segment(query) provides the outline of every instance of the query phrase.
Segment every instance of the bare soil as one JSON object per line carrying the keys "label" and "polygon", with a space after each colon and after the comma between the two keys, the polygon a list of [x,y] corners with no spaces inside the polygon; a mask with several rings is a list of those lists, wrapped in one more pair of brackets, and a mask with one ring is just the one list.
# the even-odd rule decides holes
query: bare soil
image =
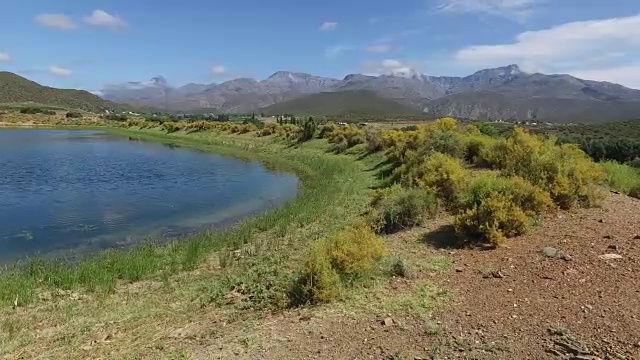
{"label": "bare soil", "polygon": [[[450,218],[439,218],[425,228],[394,235],[388,239],[393,252],[412,259],[443,255],[453,262],[453,270],[444,274],[421,272],[417,277],[395,279],[386,287],[401,294],[413,282],[427,279],[450,292],[452,301],[426,318],[409,314],[346,314],[332,306],[290,311],[261,321],[234,346],[217,344],[204,346],[193,352],[194,358],[306,359],[640,359],[640,201],[614,193],[607,195],[602,208],[558,213],[549,216],[529,235],[511,240],[508,245],[497,249],[457,248]],[[616,259],[601,259],[604,254],[621,255]],[[553,251],[544,247],[561,251],[551,258]]]}

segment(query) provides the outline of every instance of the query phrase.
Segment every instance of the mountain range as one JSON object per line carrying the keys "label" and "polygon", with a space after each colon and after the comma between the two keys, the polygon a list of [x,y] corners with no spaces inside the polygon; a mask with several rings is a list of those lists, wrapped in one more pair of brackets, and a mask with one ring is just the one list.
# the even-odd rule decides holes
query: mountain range
{"label": "mountain range", "polygon": [[[612,83],[586,80],[563,74],[551,75],[524,72],[516,64],[502,67],[482,70],[465,77],[430,76],[411,71],[390,75],[372,76],[357,74],[349,74],[341,80],[294,72],[280,71],[261,81],[249,78],[238,78],[218,84],[189,84],[179,87],[171,87],[161,75],[145,83],[133,82],[110,86],[101,91],[104,99],[139,106],[145,106],[172,111],[195,111],[205,109],[221,112],[252,112],[276,104],[283,104],[277,108],[287,110],[286,102],[305,96],[304,103],[312,104],[316,94],[329,92],[336,93],[365,89],[375,95],[372,100],[379,96],[436,116],[450,116],[474,119],[509,120],[538,120],[564,122],[622,120],[630,118],[640,118],[640,91]],[[306,110],[297,106],[296,111]],[[314,113],[310,107],[308,113]]]}

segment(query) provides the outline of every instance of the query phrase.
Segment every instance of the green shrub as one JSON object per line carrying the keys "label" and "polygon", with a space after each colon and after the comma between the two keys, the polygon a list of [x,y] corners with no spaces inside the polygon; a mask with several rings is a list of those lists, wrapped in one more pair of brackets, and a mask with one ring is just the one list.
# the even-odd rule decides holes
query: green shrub
{"label": "green shrub", "polygon": [[294,306],[311,303],[311,304],[332,301],[340,297],[343,287],[352,285],[356,280],[370,275],[375,268],[377,263],[386,253],[385,244],[368,226],[360,225],[341,232],[330,238],[316,242],[311,249],[302,273],[294,283],[289,293],[290,304]]}
{"label": "green shrub", "polygon": [[318,126],[316,122],[313,118],[314,117],[311,117],[305,121],[300,132],[298,140],[302,142],[312,140],[315,135],[316,132],[318,128]]}
{"label": "green shrub", "polygon": [[448,205],[454,202],[458,191],[464,184],[469,175],[469,171],[466,170],[461,160],[441,153],[435,153],[427,157],[412,152],[405,155],[405,163],[394,171],[393,178],[405,187],[419,187],[429,189],[436,193]]}
{"label": "green shrub", "polygon": [[627,165],[621,164],[614,161],[607,161],[602,163],[601,163],[607,174],[607,182],[610,187],[620,192],[636,198],[640,198],[640,170],[631,167]]}
{"label": "green shrub", "polygon": [[639,157],[629,162],[629,166],[634,167],[632,168],[640,169],[640,157]]}
{"label": "green shrub", "polygon": [[128,116],[123,114],[106,114],[108,115],[104,115],[103,117],[105,120],[116,121],[126,121],[128,120]]}
{"label": "green shrub", "polygon": [[292,306],[298,306],[306,304],[314,304],[328,302],[338,299],[341,295],[342,289],[342,285],[340,277],[334,268],[332,267],[326,242],[321,241],[314,244],[304,265],[304,269],[303,273],[295,282],[289,292],[290,302]]}
{"label": "green shrub", "polygon": [[344,280],[348,283],[357,278],[364,277],[370,274],[376,264],[386,253],[386,248],[383,240],[376,235],[369,226],[360,225],[339,233],[332,237],[328,241],[328,247],[332,265]]}
{"label": "green shrub", "polygon": [[333,149],[336,152],[340,152],[345,150],[354,146],[365,142],[365,131],[361,128],[355,125],[348,125],[339,127],[332,131],[328,136],[328,142],[335,145]]}
{"label": "green shrub", "polygon": [[563,209],[568,209],[578,205],[587,207],[596,205],[600,198],[594,185],[605,179],[605,174],[600,166],[593,162],[577,145],[571,144],[557,145],[554,138],[547,139],[531,134],[520,128],[516,128],[511,138],[497,141],[488,148],[481,151],[482,161],[506,175],[517,175],[548,191],[555,202]]}
{"label": "green shrub", "polygon": [[401,258],[398,258],[393,261],[391,266],[390,271],[391,276],[398,277],[409,277],[410,273],[410,271],[409,266],[405,260]]}
{"label": "green shrub", "polygon": [[547,192],[533,185],[525,179],[518,177],[504,177],[495,172],[484,172],[473,177],[467,188],[459,197],[456,207],[457,215],[454,224],[456,231],[460,234],[491,242],[496,245],[504,243],[506,239],[524,234],[534,225],[537,217],[547,211],[553,208],[553,201]]}
{"label": "green shrub", "polygon": [[426,154],[437,152],[449,155],[450,156],[458,158],[464,158],[466,154],[466,145],[461,134],[451,130],[444,131],[442,130],[434,130],[426,138],[421,148],[421,151]]}
{"label": "green shrub", "polygon": [[436,195],[428,189],[414,188],[405,189],[395,185],[378,193],[374,198],[372,202],[373,210],[373,221],[376,228],[381,232],[388,234],[424,224],[425,219],[433,217],[437,214],[439,205]]}
{"label": "green shrub", "polygon": [[78,112],[73,112],[69,111],[71,112],[67,112],[65,116],[67,118],[82,118],[82,114]]}

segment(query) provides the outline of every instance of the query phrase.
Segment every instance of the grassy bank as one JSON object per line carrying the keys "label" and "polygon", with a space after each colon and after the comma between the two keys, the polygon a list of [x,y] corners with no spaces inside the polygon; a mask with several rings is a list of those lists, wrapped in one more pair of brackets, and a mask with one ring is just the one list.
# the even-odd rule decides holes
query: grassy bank
{"label": "grassy bank", "polygon": [[210,133],[188,134],[168,134],[155,130],[110,129],[115,133],[143,140],[161,141],[168,144],[263,162],[269,168],[296,173],[303,180],[298,197],[275,211],[247,220],[230,231],[203,234],[173,242],[165,246],[143,245],[129,251],[109,251],[73,266],[39,260],[30,261],[25,267],[6,271],[0,277],[0,300],[4,306],[29,304],[38,299],[42,292],[71,291],[106,293],[112,292],[120,282],[133,282],[145,279],[165,279],[176,273],[194,270],[214,252],[218,252],[216,262],[223,268],[241,256],[237,250],[249,252],[253,255],[268,254],[260,259],[261,267],[249,266],[253,271],[241,273],[246,279],[225,280],[259,287],[264,285],[252,283],[260,277],[273,278],[268,288],[250,289],[252,306],[271,306],[284,291],[292,275],[279,267],[286,266],[309,241],[328,235],[342,228],[364,211],[370,187],[376,184],[375,173],[364,171],[374,166],[379,159],[370,157],[354,162],[354,156],[330,154],[326,152],[326,144],[318,139],[293,148],[289,143],[271,138],[257,138],[248,136],[228,136]]}

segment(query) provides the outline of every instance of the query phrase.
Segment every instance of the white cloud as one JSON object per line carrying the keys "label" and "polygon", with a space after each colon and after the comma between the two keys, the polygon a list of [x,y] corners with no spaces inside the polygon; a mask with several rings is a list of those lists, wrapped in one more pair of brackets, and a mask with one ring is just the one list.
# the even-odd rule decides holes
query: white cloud
{"label": "white cloud", "polygon": [[34,19],[34,21],[44,26],[67,30],[75,29],[77,26],[71,17],[64,14],[43,14],[37,15]]}
{"label": "white cloud", "polygon": [[636,89],[640,89],[640,63],[639,63],[616,67],[595,69],[570,71],[571,75],[584,79],[600,81],[606,81],[621,84]]}
{"label": "white cloud", "polygon": [[403,66],[401,62],[397,60],[393,59],[388,59],[381,62],[382,66],[386,68],[398,68]]}
{"label": "white cloud", "polygon": [[92,94],[100,97],[104,96],[104,92],[99,90],[91,90],[93,91],[88,91]]}
{"label": "white cloud", "polygon": [[325,48],[324,52],[324,56],[327,58],[333,58],[338,56],[344,52],[353,49],[353,46],[345,45],[336,45],[329,47]]}
{"label": "white cloud", "polygon": [[372,45],[367,47],[366,50],[367,52],[374,53],[385,53],[390,51],[391,49],[391,45],[387,44],[379,44],[377,45]]}
{"label": "white cloud", "polygon": [[219,66],[214,66],[212,69],[212,73],[215,75],[219,75],[223,74],[227,72],[227,68],[225,66],[217,65]]}
{"label": "white cloud", "polygon": [[1,53],[0,51],[0,62],[8,62],[12,60],[11,56],[10,55],[6,53]]}
{"label": "white cloud", "polygon": [[57,76],[61,76],[66,77],[70,76],[72,72],[68,69],[56,66],[51,66],[49,69],[50,74]]}
{"label": "white cloud", "polygon": [[128,27],[128,24],[122,19],[119,16],[110,14],[102,10],[96,10],[89,16],[84,18],[84,21],[90,25],[107,27],[114,29],[119,29]]}
{"label": "white cloud", "polygon": [[437,8],[441,11],[461,13],[479,13],[497,16],[513,17],[519,20],[526,18],[531,14],[535,6],[539,4],[543,0],[441,0]]}
{"label": "white cloud", "polygon": [[338,25],[338,23],[336,22],[325,22],[320,26],[319,30],[324,31],[332,31],[337,29]]}
{"label": "white cloud", "polygon": [[409,77],[417,75],[420,69],[424,66],[424,62],[412,60],[402,61],[394,59],[388,59],[381,61],[373,61],[367,60],[362,63],[362,73],[369,75],[381,75],[383,74]]}
{"label": "white cloud", "polygon": [[616,61],[622,61],[640,56],[640,15],[628,17],[572,22],[541,30],[524,32],[516,36],[515,42],[506,44],[469,46],[458,51],[455,55],[455,59],[461,64],[475,67],[498,66],[514,63],[519,63],[525,71],[545,69],[552,71],[575,67],[579,64],[584,64],[586,59],[597,57],[606,54],[627,54],[622,57],[618,56]]}

